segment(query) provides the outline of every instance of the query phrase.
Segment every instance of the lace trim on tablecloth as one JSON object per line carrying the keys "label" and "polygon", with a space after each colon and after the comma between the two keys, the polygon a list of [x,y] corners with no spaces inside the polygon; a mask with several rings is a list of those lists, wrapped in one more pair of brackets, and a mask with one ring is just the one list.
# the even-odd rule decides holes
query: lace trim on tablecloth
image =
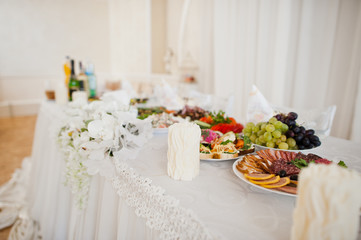
{"label": "lace trim on tablecloth", "polygon": [[116,175],[109,179],[119,196],[126,201],[127,205],[135,209],[135,214],[146,219],[146,224],[150,229],[159,231],[161,239],[214,239],[197,217],[192,210],[181,207],[178,200],[171,196],[165,194],[165,190],[161,187],[152,185],[151,180],[140,175],[133,169],[129,167],[125,161],[121,161],[114,159],[114,163],[116,168]]}

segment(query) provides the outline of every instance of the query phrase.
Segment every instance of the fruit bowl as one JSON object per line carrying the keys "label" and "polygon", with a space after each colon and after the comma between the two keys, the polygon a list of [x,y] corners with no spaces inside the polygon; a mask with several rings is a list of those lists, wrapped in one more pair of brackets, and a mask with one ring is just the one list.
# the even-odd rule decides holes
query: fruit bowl
{"label": "fruit bowl", "polygon": [[252,144],[255,146],[255,151],[265,150],[269,149],[278,150],[289,152],[294,152],[299,153],[297,152],[306,153],[313,153],[314,151],[319,149],[321,147],[315,147],[310,149],[296,150],[287,150],[276,148],[272,148],[256,144]]}

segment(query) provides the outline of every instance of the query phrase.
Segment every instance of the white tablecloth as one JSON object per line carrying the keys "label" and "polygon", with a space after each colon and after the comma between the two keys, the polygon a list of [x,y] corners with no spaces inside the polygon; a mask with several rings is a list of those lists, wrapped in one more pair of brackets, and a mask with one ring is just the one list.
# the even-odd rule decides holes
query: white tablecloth
{"label": "white tablecloth", "polygon": [[[155,135],[141,151],[136,159],[128,162],[131,167],[142,176],[150,178],[153,184],[165,189],[165,193],[178,199],[181,207],[192,210],[204,226],[215,239],[289,239],[292,223],[292,213],[295,206],[295,197],[285,196],[257,189],[242,181],[233,172],[232,167],[233,161],[213,162],[202,161],[200,167],[200,175],[190,182],[176,181],[167,176],[167,134]],[[133,208],[129,207],[125,201],[117,195],[110,182],[98,175],[94,176],[91,182],[88,206],[85,210],[79,211],[72,203],[72,195],[68,187],[64,186],[64,162],[52,130],[58,119],[62,119],[62,113],[59,107],[54,104],[46,102],[42,104],[37,122],[32,157],[32,173],[28,195],[31,212],[31,217],[40,223],[43,239],[159,239],[159,232],[146,227],[146,220],[136,215]],[[361,173],[361,149],[358,144],[329,136],[314,153],[329,159],[343,160],[349,168],[356,169]]]}

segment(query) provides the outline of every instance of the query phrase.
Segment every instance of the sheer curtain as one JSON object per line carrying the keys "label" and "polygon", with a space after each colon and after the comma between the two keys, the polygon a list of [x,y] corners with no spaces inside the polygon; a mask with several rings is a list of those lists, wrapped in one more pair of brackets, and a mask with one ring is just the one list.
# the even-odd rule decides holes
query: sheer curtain
{"label": "sheer curtain", "polygon": [[337,110],[332,129],[331,135],[361,142],[361,129],[356,122],[361,116],[361,98],[359,90],[361,85],[360,65],[361,55],[361,1],[323,0],[318,1],[308,0],[297,0],[293,1],[283,0],[272,1],[266,0],[215,0],[208,4],[203,13],[203,36],[212,36],[212,43],[202,45],[204,56],[200,64],[202,69],[212,69],[212,72],[208,71],[201,72],[201,78],[206,76],[208,88],[216,95],[225,97],[231,95],[235,96],[234,112],[237,118],[245,122],[248,95],[251,88],[254,83],[272,104],[299,109],[321,108],[336,104]]}

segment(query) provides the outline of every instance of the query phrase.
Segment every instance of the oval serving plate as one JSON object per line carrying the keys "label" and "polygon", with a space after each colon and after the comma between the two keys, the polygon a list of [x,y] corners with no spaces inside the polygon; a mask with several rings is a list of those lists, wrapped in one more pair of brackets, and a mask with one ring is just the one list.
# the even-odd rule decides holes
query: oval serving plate
{"label": "oval serving plate", "polygon": [[261,189],[265,191],[278,194],[288,196],[294,197],[298,196],[296,194],[292,194],[276,190],[274,190],[267,188],[262,187],[256,184],[254,184],[250,182],[244,177],[243,173],[240,172],[236,167],[238,163],[239,162],[243,160],[243,156],[241,156],[241,159],[239,159],[233,163],[233,171],[237,177],[238,177],[243,181],[252,186],[256,188]]}
{"label": "oval serving plate", "polygon": [[296,150],[287,150],[275,148],[271,148],[264,146],[256,144],[252,144],[255,146],[255,151],[265,150],[270,149],[282,151],[289,152],[296,152],[296,153],[300,152],[305,154],[310,153],[314,151],[319,149],[321,147],[310,148],[312,149]]}
{"label": "oval serving plate", "polygon": [[202,161],[210,161],[214,162],[227,161],[233,161],[238,159],[242,156],[239,156],[235,158],[225,159],[199,159]]}

